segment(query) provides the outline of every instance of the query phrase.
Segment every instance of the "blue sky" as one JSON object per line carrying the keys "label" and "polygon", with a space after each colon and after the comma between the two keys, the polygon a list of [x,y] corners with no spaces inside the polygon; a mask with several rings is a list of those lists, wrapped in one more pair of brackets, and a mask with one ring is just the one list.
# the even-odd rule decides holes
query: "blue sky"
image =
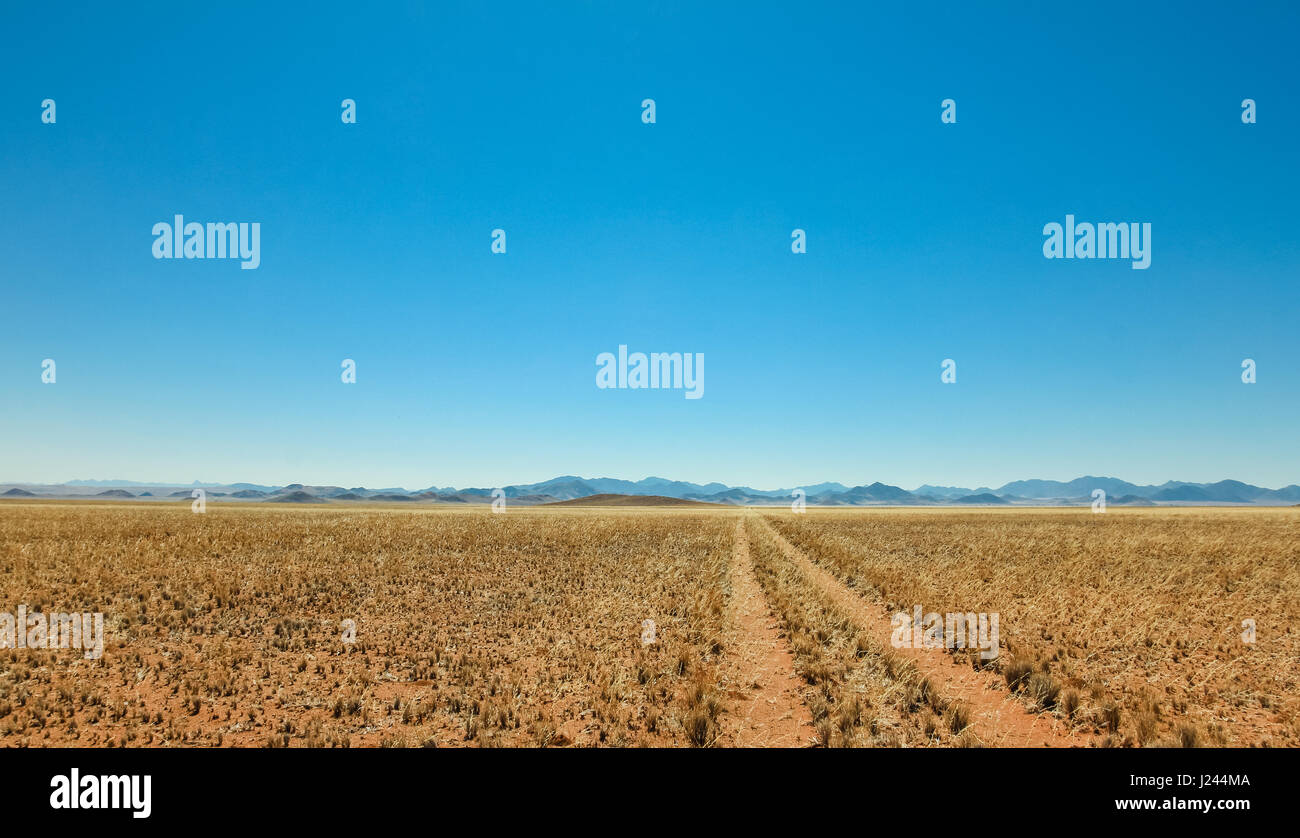
{"label": "blue sky", "polygon": [[[41,482],[88,478],[424,487],[525,483],[567,473],[635,479],[649,475],[775,488],[819,481],[999,485],[1009,479],[1109,474],[1139,483],[1234,478],[1273,487],[1300,481],[1300,251],[1297,246],[1297,7],[1282,5],[1088,3],[1083,12],[1026,4],[634,4],[320,5],[307,14],[249,4],[98,6],[72,13],[31,3],[8,11],[0,52],[0,277],[0,480]],[[230,260],[153,260],[151,226],[180,212],[189,220],[260,222],[261,268],[246,271]],[[1151,222],[1153,264],[1044,259],[1042,226],[1069,213],[1082,220]],[[687,401],[680,390],[597,390],[595,356],[618,348],[706,355],[705,398]],[[357,360],[358,384],[340,383],[341,359]],[[1257,360],[1258,384],[1241,384],[1241,359]],[[807,230],[808,253],[790,253],[790,230]],[[940,384],[942,359],[958,361],[958,383]],[[1240,101],[1257,100],[1258,124],[1242,125]],[[490,253],[490,231],[507,230],[507,254]],[[357,100],[357,124],[340,122],[341,99]],[[957,124],[940,124],[943,98],[957,101]],[[42,359],[57,360],[57,384],[41,383]],[[42,99],[57,101],[57,123],[40,122]],[[656,99],[657,123],[642,124],[640,102]]]}

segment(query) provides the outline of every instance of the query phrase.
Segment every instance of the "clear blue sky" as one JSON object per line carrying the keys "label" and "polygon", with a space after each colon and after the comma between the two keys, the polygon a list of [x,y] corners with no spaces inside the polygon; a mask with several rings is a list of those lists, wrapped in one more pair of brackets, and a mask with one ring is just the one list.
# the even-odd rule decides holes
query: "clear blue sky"
{"label": "clear blue sky", "polygon": [[[1008,479],[1108,474],[1139,482],[1235,478],[1273,487],[1300,481],[1300,214],[1296,209],[1300,108],[1295,45],[1300,16],[1294,4],[999,4],[562,3],[312,6],[308,12],[256,3],[10,7],[0,39],[0,481],[88,478],[424,487],[536,481],[560,474],[712,480],[770,488],[820,481],[999,485]],[[179,212],[190,220],[261,222],[261,268],[244,272],[234,261],[153,260],[151,226]],[[1069,212],[1081,220],[1151,222],[1153,265],[1045,260],[1041,227]],[[597,390],[595,356],[618,347],[705,354],[705,398],[687,401],[680,391]],[[358,384],[339,383],[341,359],[357,360]],[[790,230],[807,230],[808,254],[790,254]],[[1258,124],[1241,124],[1241,99],[1258,100]],[[939,383],[942,359],[958,361],[958,384]],[[957,100],[957,124],[940,124],[941,99]],[[490,253],[490,230],[507,230],[508,253]],[[357,100],[357,125],[341,124],[341,99]],[[1257,360],[1258,384],[1241,384],[1240,362]],[[57,360],[57,384],[40,383],[43,358]],[[42,99],[57,100],[57,124],[41,124]],[[640,102],[657,100],[657,124],[642,125]]]}

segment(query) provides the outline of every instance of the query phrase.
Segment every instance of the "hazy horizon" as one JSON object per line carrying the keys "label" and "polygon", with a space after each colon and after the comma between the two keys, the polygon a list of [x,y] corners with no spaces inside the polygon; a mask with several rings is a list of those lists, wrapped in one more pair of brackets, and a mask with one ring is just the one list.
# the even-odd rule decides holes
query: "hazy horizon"
{"label": "hazy horizon", "polygon": [[748,487],[759,491],[772,491],[832,483],[838,483],[849,488],[879,483],[913,492],[924,486],[995,490],[1014,482],[1039,480],[1065,483],[1081,479],[1117,480],[1140,486],[1160,486],[1168,483],[1189,484],[1212,484],[1227,480],[1233,480],[1271,490],[1276,490],[1300,484],[1300,479],[1272,486],[1230,476],[1206,480],[1187,480],[1179,478],[1168,478],[1160,480],[1137,480],[1106,474],[1083,473],[1070,477],[1017,477],[996,482],[960,483],[930,480],[915,484],[896,483],[883,479],[848,481],[831,478],[769,486],[722,480],[693,480],[654,474],[641,477],[621,477],[608,474],[584,475],[573,472],[561,472],[538,480],[458,483],[435,481],[416,485],[398,484],[368,484],[343,481],[270,481],[242,479],[227,481],[152,481],[129,478],[74,478],[58,481],[0,480],[0,485],[62,486],[75,485],[131,485],[145,487],[227,486],[241,484],[281,487],[297,484],[308,486],[335,486],[345,488],[365,488],[369,490],[396,488],[412,492],[435,488],[453,487],[457,490],[532,485],[566,477],[589,481],[605,479],[623,480],[632,483],[655,479],[704,485],[718,482],[730,488]]}

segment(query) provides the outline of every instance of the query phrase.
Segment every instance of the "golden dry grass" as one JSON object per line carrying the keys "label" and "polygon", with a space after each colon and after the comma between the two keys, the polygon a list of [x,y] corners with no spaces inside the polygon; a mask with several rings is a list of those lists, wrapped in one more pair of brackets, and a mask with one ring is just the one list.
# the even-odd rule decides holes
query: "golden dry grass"
{"label": "golden dry grass", "polygon": [[[490,513],[228,507],[196,516],[187,506],[0,505],[0,571],[4,608],[104,611],[106,647],[102,660],[88,661],[72,650],[0,650],[0,745],[373,745],[686,744],[714,733],[717,710],[709,708],[733,520],[700,514]],[[640,639],[643,619],[657,623],[657,643],[643,648]],[[357,622],[356,644],[341,643],[343,619]]]}
{"label": "golden dry grass", "polygon": [[[851,586],[883,599],[893,611],[923,605],[928,612],[999,612],[1004,666],[1018,661],[1044,690],[1053,680],[1062,691],[1050,711],[1104,733],[1119,710],[1115,744],[1173,744],[1190,736],[1197,744],[1300,745],[1300,509],[1120,509],[1097,515],[1084,510],[809,510],[808,514],[768,513],[773,524],[795,545]],[[1242,621],[1255,619],[1256,643],[1244,644]],[[1027,703],[1034,704],[1034,689],[1025,689]]]}
{"label": "golden dry grass", "polygon": [[944,730],[938,718],[947,709],[939,696],[888,648],[881,648],[790,562],[786,561],[772,539],[750,519],[745,523],[750,527],[751,551],[758,580],[771,607],[785,625],[797,673],[807,685],[802,699],[811,712],[819,744],[828,747],[887,747],[944,744],[949,732]]}
{"label": "golden dry grass", "polygon": [[[629,509],[416,510],[386,507],[219,505],[198,516],[179,504],[0,502],[0,610],[102,611],[107,647],[97,662],[70,650],[0,649],[0,745],[199,746],[711,745],[719,743],[719,716],[731,710],[718,687],[731,585],[727,574],[739,510]],[[977,510],[809,510],[805,516],[767,509],[761,513],[802,553],[871,599],[898,608],[1000,612],[1003,668],[1024,666],[1025,702],[1111,744],[1298,744],[1297,689],[1300,673],[1300,510]],[[872,645],[751,521],[749,529],[755,575],[788,643],[823,745],[963,745],[943,696],[933,694],[886,650]],[[656,621],[656,643],[643,647],[640,638],[644,619]],[[1241,643],[1241,620],[1256,620],[1257,643]],[[356,643],[341,642],[344,619],[357,621]],[[1040,697],[1053,684],[1062,691],[1049,703]]]}

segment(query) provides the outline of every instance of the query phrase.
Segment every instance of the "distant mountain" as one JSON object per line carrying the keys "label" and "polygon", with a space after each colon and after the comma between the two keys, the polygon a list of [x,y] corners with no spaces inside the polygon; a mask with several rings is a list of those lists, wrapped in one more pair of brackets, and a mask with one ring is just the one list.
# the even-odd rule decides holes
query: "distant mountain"
{"label": "distant mountain", "polygon": [[841,495],[855,502],[915,502],[916,498],[913,494],[899,487],[885,484],[877,481],[869,485],[853,487],[842,493],[831,493]]}
{"label": "distant mountain", "polygon": [[563,499],[584,497],[596,494],[655,495],[682,498],[688,495],[706,495],[727,490],[733,488],[721,483],[698,484],[655,477],[649,477],[639,481],[633,481],[611,478],[583,478],[571,475],[566,475],[538,483],[510,485],[503,487],[507,498],[544,494]]}
{"label": "distant mountain", "polygon": [[[880,481],[850,487],[836,481],[800,485],[808,505],[836,506],[891,505],[965,505],[1070,506],[1091,504],[1093,490],[1105,490],[1108,502],[1115,505],[1214,504],[1291,506],[1300,502],[1300,484],[1271,489],[1229,479],[1210,483],[1171,481],[1158,485],[1138,485],[1114,477],[1086,476],[1067,481],[1031,479],[1010,482],[997,489],[923,484],[912,492]],[[703,484],[651,476],[637,481],[564,475],[540,482],[499,486],[512,505],[532,505],[609,495],[636,497],[663,497],[714,504],[745,505],[785,505],[791,503],[793,489],[763,489],[712,482]],[[278,487],[251,483],[203,484],[196,481],[193,485],[204,488],[210,501],[224,497],[248,501],[315,503],[331,500],[447,504],[489,504],[497,487],[435,487],[413,492],[397,487],[378,489],[293,483]],[[0,483],[0,497],[107,498],[133,498],[156,502],[168,498],[191,498],[192,488],[176,488],[184,485],[121,480],[84,480],[55,485]],[[146,490],[135,494],[123,486]]]}
{"label": "distant mountain", "polygon": [[716,482],[705,484],[699,484],[656,477],[648,477],[640,481],[632,482],[610,478],[600,478],[590,482],[602,490],[620,488],[627,494],[636,495],[658,495],[672,497],[679,497],[687,492],[714,493],[731,488],[724,484]]}
{"label": "distant mountain", "polygon": [[325,499],[311,494],[304,491],[294,491],[286,494],[279,494],[270,498],[268,502],[283,503],[327,503]]}
{"label": "distant mountain", "polygon": [[937,486],[926,484],[914,489],[912,494],[930,496],[938,498],[949,497],[960,497],[980,493],[975,490],[966,488],[942,486]]}
{"label": "distant mountain", "polygon": [[551,502],[542,505],[549,506],[645,506],[691,507],[707,508],[715,505],[707,503],[666,496],[646,495],[634,495],[602,493],[578,499]]}
{"label": "distant mountain", "polygon": [[963,496],[953,499],[953,503],[964,504],[974,504],[978,505],[989,504],[1009,505],[1011,501],[990,493],[980,493]]}
{"label": "distant mountain", "polygon": [[1152,501],[1177,501],[1207,503],[1213,502],[1246,503],[1252,502],[1231,486],[1222,487],[1218,484],[1213,484],[1209,486],[1193,485],[1187,485],[1161,490],[1149,496]]}
{"label": "distant mountain", "polygon": [[1255,501],[1260,502],[1266,500],[1271,503],[1278,503],[1285,504],[1300,501],[1300,485],[1293,484],[1276,490],[1267,490],[1265,494]]}
{"label": "distant mountain", "polygon": [[[540,483],[506,486],[504,490],[506,498],[514,498],[524,495],[532,495],[545,494],[561,500],[566,500],[606,493],[608,488],[597,488],[593,483],[605,482],[600,480],[589,482],[575,476],[564,476]],[[491,490],[487,490],[484,494],[490,494]]]}
{"label": "distant mountain", "polygon": [[839,482],[823,482],[821,483],[804,485],[797,488],[803,488],[807,495],[811,495],[842,492],[846,491],[850,488]]}
{"label": "distant mountain", "polygon": [[266,486],[258,484],[242,483],[235,483],[224,486],[235,491],[231,494],[238,496],[238,491],[252,491],[259,492],[263,494],[269,494],[274,491],[278,487],[272,486]]}
{"label": "distant mountain", "polygon": [[1114,478],[1085,476],[1066,482],[1039,479],[1015,481],[1004,485],[993,491],[1000,496],[1010,494],[1032,499],[1090,497],[1093,489],[1102,489],[1109,495],[1133,494],[1146,497],[1157,487],[1140,487],[1128,482]]}
{"label": "distant mountain", "polygon": [[739,487],[709,494],[689,493],[682,498],[684,499],[704,503],[721,503],[741,505],[746,505],[756,501],[765,499],[748,493]]}
{"label": "distant mountain", "polygon": [[1108,500],[1108,504],[1114,505],[1135,506],[1156,506],[1157,504],[1152,500],[1134,495],[1126,495],[1112,500]]}

